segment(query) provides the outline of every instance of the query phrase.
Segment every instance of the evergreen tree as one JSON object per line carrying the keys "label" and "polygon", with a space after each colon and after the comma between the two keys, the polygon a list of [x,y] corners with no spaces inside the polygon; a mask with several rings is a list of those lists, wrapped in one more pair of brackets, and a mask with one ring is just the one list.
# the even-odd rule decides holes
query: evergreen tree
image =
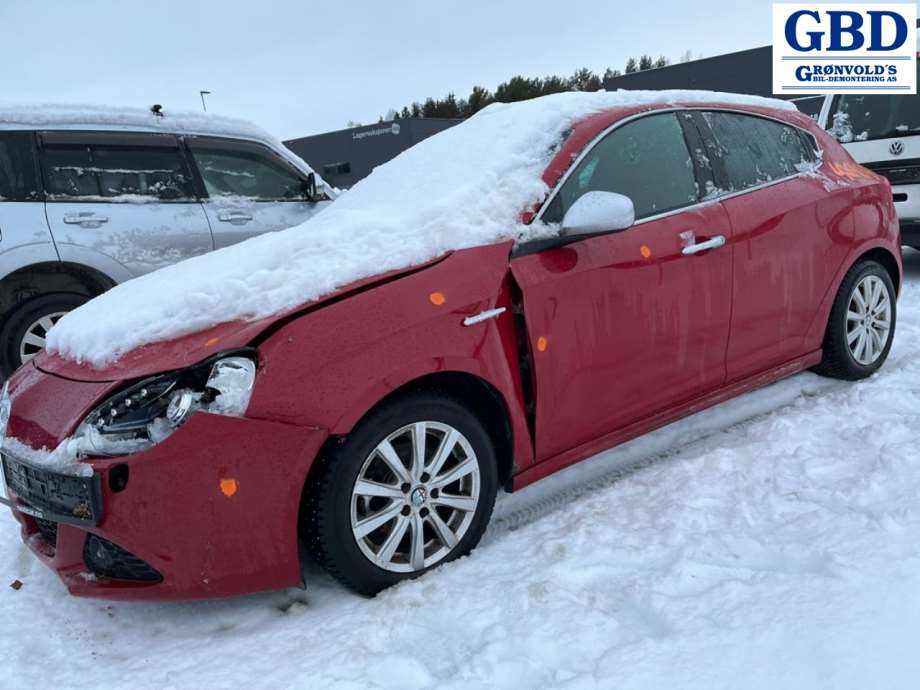
{"label": "evergreen tree", "polygon": [[604,74],[604,81],[611,79],[621,76],[620,70],[608,67]]}
{"label": "evergreen tree", "polygon": [[400,115],[402,119],[407,119],[411,117],[412,116],[410,112],[409,108],[404,106],[402,110]]}
{"label": "evergreen tree", "polygon": [[637,72],[639,68],[636,61],[634,57],[630,57],[627,62],[625,66],[625,73],[629,74]]}
{"label": "evergreen tree", "polygon": [[429,97],[424,103],[421,108],[421,116],[427,118],[432,117],[436,117],[437,103],[433,98]]}
{"label": "evergreen tree", "polygon": [[641,71],[652,69],[654,64],[651,56],[647,55],[642,55],[640,58],[638,68]]}
{"label": "evergreen tree", "polygon": [[654,65],[655,68],[659,68],[667,66],[671,63],[665,56],[660,56],[656,61]]}
{"label": "evergreen tree", "polygon": [[471,116],[495,100],[489,90],[479,86],[475,86],[472,90],[467,102],[467,114]]}
{"label": "evergreen tree", "polygon": [[413,102],[411,108],[411,117],[416,118],[422,117],[422,110],[420,104],[417,102]]}
{"label": "evergreen tree", "polygon": [[575,72],[569,80],[569,89],[575,91],[596,91],[602,89],[603,85],[599,76],[587,68],[581,68]]}

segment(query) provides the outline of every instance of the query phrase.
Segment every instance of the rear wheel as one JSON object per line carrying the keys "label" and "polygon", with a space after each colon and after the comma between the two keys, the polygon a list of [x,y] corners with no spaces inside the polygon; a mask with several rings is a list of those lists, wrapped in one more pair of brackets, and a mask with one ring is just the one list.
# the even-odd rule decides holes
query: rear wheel
{"label": "rear wheel", "polygon": [[438,565],[468,553],[479,542],[491,515],[497,490],[497,472],[493,446],[482,423],[462,405],[451,398],[427,394],[416,394],[390,402],[370,414],[324,462],[312,502],[312,545],[318,561],[342,583],[361,594],[372,595],[404,579],[415,577]]}
{"label": "rear wheel", "polygon": [[867,259],[853,266],[843,280],[832,309],[823,347],[823,359],[815,370],[819,374],[847,380],[856,380],[866,378],[876,372],[887,359],[894,337],[896,321],[896,293],[890,276],[882,264]]}
{"label": "rear wheel", "polygon": [[62,316],[86,302],[88,298],[80,295],[65,293],[57,293],[33,298],[20,305],[9,315],[0,333],[0,376],[7,377],[20,366],[34,357],[44,348],[48,331]]}

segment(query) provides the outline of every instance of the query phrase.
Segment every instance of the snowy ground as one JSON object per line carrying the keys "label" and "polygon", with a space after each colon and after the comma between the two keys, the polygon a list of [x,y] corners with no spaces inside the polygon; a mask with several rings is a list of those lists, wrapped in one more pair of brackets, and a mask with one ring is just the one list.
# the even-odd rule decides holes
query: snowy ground
{"label": "snowy ground", "polygon": [[[717,688],[890,689],[920,686],[920,452],[920,253],[909,252],[896,342],[887,366],[871,381],[851,386],[804,374],[688,419],[501,500],[495,522],[478,550],[470,557],[369,600],[354,597],[312,569],[305,592],[298,590],[199,604],[117,604],[69,598],[60,583],[21,546],[13,519],[0,514],[0,683],[1,687],[349,688]],[[25,583],[19,591],[4,586],[16,578]]]}

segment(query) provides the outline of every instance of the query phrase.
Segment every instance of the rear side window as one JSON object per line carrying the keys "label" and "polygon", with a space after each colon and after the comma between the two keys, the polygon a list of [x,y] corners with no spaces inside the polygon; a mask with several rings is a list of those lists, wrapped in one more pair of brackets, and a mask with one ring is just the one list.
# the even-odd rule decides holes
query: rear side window
{"label": "rear side window", "polygon": [[714,168],[721,172],[723,191],[728,192],[740,191],[797,174],[804,163],[814,160],[814,154],[797,128],[757,116],[723,112],[703,112],[703,118],[713,137],[706,137]]}
{"label": "rear side window", "polygon": [[0,132],[0,201],[33,201],[40,198],[38,188],[35,162],[32,143],[32,134],[24,132]]}
{"label": "rear side window", "polygon": [[568,178],[543,216],[545,222],[561,222],[566,212],[579,197],[589,191],[607,191],[621,193],[633,200],[637,220],[690,205],[698,201],[698,191],[693,166],[682,129],[674,112],[643,117],[614,129],[587,154]]}
{"label": "rear side window", "polygon": [[71,200],[121,202],[142,201],[180,201],[194,199],[195,195],[191,179],[178,149],[151,147],[98,145],[45,145],[42,153],[46,189],[49,199],[54,201]]}
{"label": "rear side window", "polygon": [[240,197],[256,201],[307,201],[307,193],[303,178],[291,167],[266,148],[255,144],[206,140],[189,141],[190,149],[209,196],[213,198],[230,197]]}

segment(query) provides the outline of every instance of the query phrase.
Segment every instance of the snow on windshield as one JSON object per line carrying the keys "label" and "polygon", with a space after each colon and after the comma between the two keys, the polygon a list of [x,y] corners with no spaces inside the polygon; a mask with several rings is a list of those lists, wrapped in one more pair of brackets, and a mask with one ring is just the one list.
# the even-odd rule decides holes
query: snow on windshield
{"label": "snow on windshield", "polygon": [[796,107],[783,101],[709,92],[667,91],[622,91],[558,94],[515,104],[493,104],[468,120],[426,140],[377,169],[324,211],[298,227],[257,237],[225,249],[186,260],[118,286],[62,318],[48,336],[48,349],[75,361],[101,366],[143,344],[170,339],[224,322],[265,317],[313,300],[355,281],[381,273],[420,264],[452,250],[545,234],[549,228],[520,224],[519,212],[544,198],[548,190],[540,177],[565,133],[576,120],[603,110],[641,104],[704,102],[749,104],[792,110]]}

